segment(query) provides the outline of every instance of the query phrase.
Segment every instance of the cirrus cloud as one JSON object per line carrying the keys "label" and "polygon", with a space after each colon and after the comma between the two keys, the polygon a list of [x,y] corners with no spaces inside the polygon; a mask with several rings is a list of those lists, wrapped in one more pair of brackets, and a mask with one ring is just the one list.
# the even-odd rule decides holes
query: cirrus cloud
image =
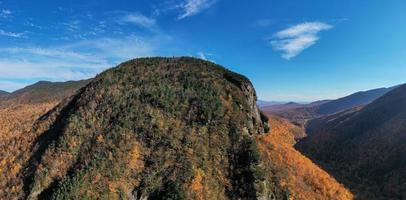
{"label": "cirrus cloud", "polygon": [[118,22],[125,23],[130,23],[147,29],[152,30],[156,30],[157,28],[157,24],[155,19],[153,18],[148,17],[139,13],[129,13],[122,17],[122,19]]}
{"label": "cirrus cloud", "polygon": [[25,33],[9,32],[2,29],[0,29],[0,36],[3,36],[15,38],[21,38],[23,37]]}
{"label": "cirrus cloud", "polygon": [[184,18],[195,15],[208,8],[217,2],[217,0],[186,0],[177,6],[181,11],[180,15],[178,16],[178,20],[184,19]]}
{"label": "cirrus cloud", "polygon": [[333,26],[325,23],[319,22],[307,22],[298,24],[291,27],[278,32],[271,37],[270,42],[271,45],[276,51],[283,51],[282,58],[289,60],[294,57],[300,54],[304,50],[315,44],[319,39],[318,34],[322,31],[331,29]]}

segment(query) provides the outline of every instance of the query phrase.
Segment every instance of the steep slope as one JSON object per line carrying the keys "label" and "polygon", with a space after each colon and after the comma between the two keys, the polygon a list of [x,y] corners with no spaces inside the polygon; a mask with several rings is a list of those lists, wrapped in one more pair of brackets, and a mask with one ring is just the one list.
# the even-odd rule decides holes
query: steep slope
{"label": "steep slope", "polygon": [[30,148],[38,135],[30,130],[37,119],[58,104],[64,98],[74,93],[75,89],[79,89],[86,81],[78,82],[55,83],[45,82],[33,85],[14,93],[11,98],[9,93],[4,99],[3,103],[0,107],[0,177],[0,199],[12,199],[22,190],[22,186],[19,182],[17,175],[27,161]]}
{"label": "steep slope", "polygon": [[335,176],[352,189],[357,194],[360,199],[402,199],[406,198],[406,94],[406,85],[402,85],[391,91],[385,95],[363,108],[358,108],[334,115],[323,118],[310,121],[308,125],[308,137],[299,142],[297,146],[300,150],[320,163],[329,171],[335,174]]}
{"label": "steep slope", "polygon": [[145,199],[242,199],[270,198],[283,199],[286,195],[273,180],[264,178],[261,162],[254,137],[264,132],[266,127],[257,108],[255,92],[249,80],[212,63],[192,58],[146,58],[129,61],[99,75],[76,95],[50,112],[36,123],[33,132],[40,134],[36,140],[31,152],[33,152],[24,168],[23,181],[24,196],[30,199],[87,199],[116,199],[120,198]]}
{"label": "steep slope", "polygon": [[84,80],[80,81],[55,82],[41,81],[34,84],[21,89],[9,94],[2,100],[0,100],[0,107],[4,107],[12,105],[25,104],[32,104],[49,102],[56,101],[70,96],[76,92],[79,89],[87,84],[91,80]]}
{"label": "steep slope", "polygon": [[271,132],[265,135],[257,137],[258,145],[265,164],[265,169],[271,169],[280,173],[274,174],[279,180],[280,187],[287,187],[290,193],[292,199],[301,200],[318,199],[322,200],[329,199],[335,199],[339,200],[352,199],[352,194],[327,173],[316,165],[309,159],[293,148],[293,145],[296,143],[295,138],[298,132],[297,127],[289,123],[287,120],[272,116],[269,116],[269,123],[271,127]]}
{"label": "steep slope", "polygon": [[0,176],[2,177],[0,180],[0,199],[15,199],[11,198],[22,191],[22,185],[18,183],[17,175],[27,160],[25,155],[29,152],[31,146],[36,136],[29,131],[31,129],[36,119],[47,112],[56,105],[56,102],[48,102],[46,103],[33,105],[25,104],[0,109]]}

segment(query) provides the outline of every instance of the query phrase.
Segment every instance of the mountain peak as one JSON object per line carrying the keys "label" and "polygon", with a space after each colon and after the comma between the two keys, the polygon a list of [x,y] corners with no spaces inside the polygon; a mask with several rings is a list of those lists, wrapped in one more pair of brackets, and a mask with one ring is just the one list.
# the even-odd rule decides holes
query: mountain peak
{"label": "mountain peak", "polygon": [[[254,136],[265,132],[266,126],[256,105],[256,95],[252,85],[248,79],[213,63],[183,56],[182,58],[145,58],[128,61],[99,75],[73,97],[45,116],[39,121],[34,129],[39,135],[28,163],[24,181],[25,192],[28,198],[41,198],[46,196],[56,198],[118,198],[119,192],[127,198],[145,199],[193,199],[206,197],[210,199],[267,198],[283,195],[283,191],[273,187],[272,180],[263,180],[255,175],[261,170],[259,155]],[[256,189],[265,186],[263,190]]]}

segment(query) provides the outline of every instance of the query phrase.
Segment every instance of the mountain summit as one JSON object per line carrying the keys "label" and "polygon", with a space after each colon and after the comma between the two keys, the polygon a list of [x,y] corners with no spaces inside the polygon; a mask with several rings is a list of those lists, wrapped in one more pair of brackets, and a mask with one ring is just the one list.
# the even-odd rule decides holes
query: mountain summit
{"label": "mountain summit", "polygon": [[118,198],[141,199],[228,199],[283,198],[284,194],[272,180],[265,180],[261,174],[261,161],[255,141],[255,136],[266,132],[267,126],[256,105],[256,95],[253,87],[248,79],[210,62],[183,56],[182,58],[145,58],[128,61],[97,76],[75,96],[61,104],[39,120],[33,129],[39,136],[34,144],[22,177],[25,197],[29,199],[81,199]]}

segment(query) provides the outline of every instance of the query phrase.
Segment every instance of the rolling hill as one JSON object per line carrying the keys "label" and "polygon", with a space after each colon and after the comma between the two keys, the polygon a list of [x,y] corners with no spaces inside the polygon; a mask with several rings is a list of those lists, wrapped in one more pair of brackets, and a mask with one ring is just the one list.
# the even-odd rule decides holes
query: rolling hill
{"label": "rolling hill", "polygon": [[307,128],[308,137],[300,141],[296,146],[299,150],[309,156],[316,161],[335,176],[339,180],[352,189],[359,199],[402,199],[406,198],[406,99],[406,85],[402,85],[388,92],[381,97],[364,107],[357,107],[347,111],[310,121]]}
{"label": "rolling hill", "polygon": [[287,103],[280,104],[264,105],[260,106],[260,107],[263,111],[270,112],[278,111],[283,110],[287,110],[302,107],[307,107],[311,105],[297,103],[295,102],[289,102]]}
{"label": "rolling hill", "polygon": [[257,104],[260,108],[267,106],[278,105],[283,104],[283,102],[273,101],[267,101],[259,100],[258,99]]}
{"label": "rolling hill", "polygon": [[15,104],[32,104],[48,102],[57,101],[61,99],[66,98],[72,95],[80,88],[86,85],[91,80],[84,80],[80,81],[55,82],[40,81],[34,84],[8,94],[7,96],[0,101],[0,107],[4,107],[9,106]]}

